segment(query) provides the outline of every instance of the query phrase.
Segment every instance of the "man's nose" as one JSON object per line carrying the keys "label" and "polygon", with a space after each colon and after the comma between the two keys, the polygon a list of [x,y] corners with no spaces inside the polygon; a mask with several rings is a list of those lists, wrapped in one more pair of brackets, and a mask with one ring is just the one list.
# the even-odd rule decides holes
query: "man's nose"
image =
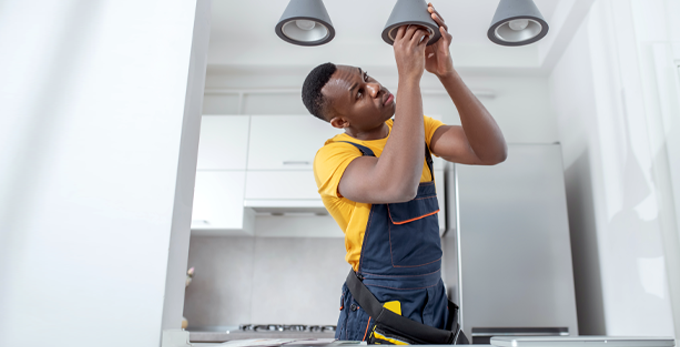
{"label": "man's nose", "polygon": [[372,97],[376,97],[379,93],[381,88],[379,83],[368,83],[366,88]]}

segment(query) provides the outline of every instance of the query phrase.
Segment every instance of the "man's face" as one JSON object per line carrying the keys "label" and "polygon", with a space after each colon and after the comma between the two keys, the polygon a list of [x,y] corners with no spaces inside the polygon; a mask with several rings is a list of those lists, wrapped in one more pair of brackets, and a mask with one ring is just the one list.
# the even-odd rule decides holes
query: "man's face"
{"label": "man's face", "polygon": [[329,81],[322,89],[322,93],[328,99],[331,119],[335,117],[341,117],[353,128],[358,131],[368,131],[380,126],[394,115],[396,107],[393,95],[385,88],[364,71],[357,67],[339,65]]}

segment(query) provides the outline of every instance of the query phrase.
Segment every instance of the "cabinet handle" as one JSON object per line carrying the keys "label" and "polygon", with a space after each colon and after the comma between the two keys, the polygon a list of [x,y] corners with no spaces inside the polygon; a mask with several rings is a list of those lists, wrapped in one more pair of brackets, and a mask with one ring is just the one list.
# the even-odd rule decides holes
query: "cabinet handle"
{"label": "cabinet handle", "polygon": [[309,165],[312,164],[308,161],[283,161],[283,165]]}
{"label": "cabinet handle", "polygon": [[192,224],[201,224],[210,225],[210,222],[206,220],[192,220]]}

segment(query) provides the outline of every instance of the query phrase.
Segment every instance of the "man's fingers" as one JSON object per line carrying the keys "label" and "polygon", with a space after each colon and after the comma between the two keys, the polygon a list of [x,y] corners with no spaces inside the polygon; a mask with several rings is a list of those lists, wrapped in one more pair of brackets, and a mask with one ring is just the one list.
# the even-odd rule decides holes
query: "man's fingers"
{"label": "man's fingers", "polygon": [[431,17],[439,26],[443,26],[448,31],[448,27],[445,23],[445,21],[438,11],[436,11],[431,3],[430,3],[428,7],[428,13],[429,11]]}
{"label": "man's fingers", "polygon": [[422,38],[422,37],[428,33],[429,32],[421,28],[416,28],[413,33],[414,34],[410,37],[410,41],[414,43],[419,43]]}
{"label": "man's fingers", "polygon": [[400,26],[398,29],[395,39],[395,41],[403,38],[405,34],[406,28],[406,26]]}
{"label": "man's fingers", "polygon": [[407,28],[407,30],[404,38],[408,40],[412,40],[419,28],[420,27],[418,27],[414,25],[408,25]]}
{"label": "man's fingers", "polygon": [[419,46],[423,44],[427,44],[429,40],[430,35],[428,31],[423,29],[419,29],[414,35],[411,40],[410,43],[416,46]]}
{"label": "man's fingers", "polygon": [[448,30],[448,27],[437,13],[432,13],[431,16],[439,26],[445,28],[443,29]]}
{"label": "man's fingers", "polygon": [[431,3],[429,3],[428,6],[428,12],[436,14],[442,22],[446,22],[445,21]]}
{"label": "man's fingers", "polygon": [[445,40],[447,44],[451,42],[453,38],[453,35],[452,35],[446,30],[442,27],[440,27],[441,38],[445,39]]}
{"label": "man's fingers", "polygon": [[419,45],[423,45],[423,46],[427,47],[427,45],[430,39],[430,35],[428,34],[429,35],[425,35],[419,44]]}

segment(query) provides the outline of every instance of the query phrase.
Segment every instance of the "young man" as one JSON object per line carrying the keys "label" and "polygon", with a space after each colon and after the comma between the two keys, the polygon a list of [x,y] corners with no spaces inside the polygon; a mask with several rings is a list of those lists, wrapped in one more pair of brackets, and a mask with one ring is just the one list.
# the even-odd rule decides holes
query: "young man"
{"label": "young man", "polygon": [[[315,177],[324,205],[345,233],[346,258],[362,282],[381,303],[389,303],[390,309],[411,320],[441,329],[447,328],[447,300],[440,274],[441,251],[436,214],[438,209],[429,152],[449,161],[466,164],[492,165],[505,161],[507,149],[502,133],[490,114],[463,82],[453,66],[449,51],[451,36],[444,21],[430,3],[427,9],[438,25],[442,36],[438,42],[427,48],[428,32],[416,26],[399,28],[393,47],[399,76],[397,103],[390,92],[360,68],[325,63],[312,70],[305,80],[302,92],[305,105],[312,114],[345,132],[329,140],[317,153],[314,163]],[[459,111],[462,126],[449,126],[423,115],[422,99],[419,84],[424,69],[437,76]],[[341,311],[335,338],[342,340],[366,340],[372,330],[371,317],[356,302],[345,284],[342,291]]]}

